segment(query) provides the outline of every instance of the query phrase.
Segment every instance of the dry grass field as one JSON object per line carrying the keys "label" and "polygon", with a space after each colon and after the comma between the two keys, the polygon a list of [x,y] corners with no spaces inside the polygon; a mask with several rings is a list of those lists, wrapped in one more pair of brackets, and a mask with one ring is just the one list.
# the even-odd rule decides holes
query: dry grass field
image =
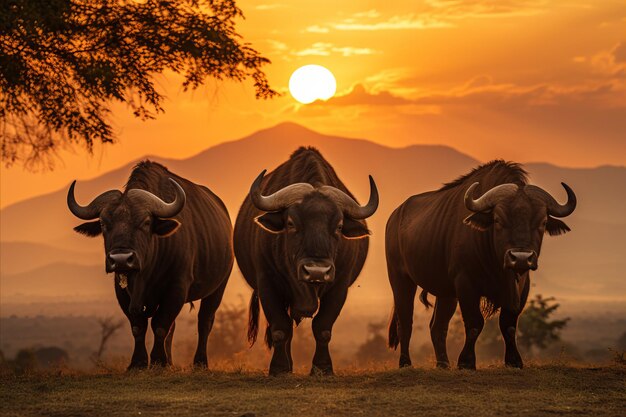
{"label": "dry grass field", "polygon": [[272,379],[259,372],[226,372],[153,370],[129,373],[116,372],[91,374],[68,372],[1,377],[0,408],[1,416],[155,416],[199,415],[220,416],[414,416],[542,416],[571,415],[626,416],[626,368],[622,366],[596,367],[531,366],[521,371],[499,367],[484,368],[475,372],[452,370],[447,371],[420,368],[384,371],[345,371],[334,377],[311,377],[301,374]]}

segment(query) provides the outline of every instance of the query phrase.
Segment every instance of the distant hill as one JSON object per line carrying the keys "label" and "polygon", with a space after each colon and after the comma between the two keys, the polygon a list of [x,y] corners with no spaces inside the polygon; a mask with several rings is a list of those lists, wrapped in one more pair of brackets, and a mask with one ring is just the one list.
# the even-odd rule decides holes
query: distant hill
{"label": "distant hill", "polygon": [[56,262],[24,272],[15,274],[3,274],[1,283],[2,291],[1,300],[14,299],[20,295],[26,296],[23,301],[27,303],[31,301],[29,297],[52,297],[71,300],[83,296],[95,297],[107,295],[113,292],[113,280],[111,275],[107,276],[104,272],[104,266],[87,266]]}
{"label": "distant hill", "polygon": [[[209,187],[223,199],[234,219],[251,182],[262,169],[272,169],[285,160],[298,146],[316,146],[333,165],[344,182],[362,202],[368,198],[368,173],[373,175],[379,187],[381,198],[380,210],[368,221],[374,233],[369,257],[362,276],[353,290],[349,304],[356,308],[372,303],[386,308],[391,305],[391,291],[387,280],[384,256],[384,226],[391,211],[410,195],[434,189],[475,167],[480,162],[447,146],[416,145],[403,148],[390,148],[364,140],[323,135],[293,123],[284,123],[238,140],[221,144],[183,160],[151,158],[164,164],[174,172]],[[559,201],[566,199],[560,181],[567,182],[579,196],[579,208],[566,222],[574,229],[572,233],[556,238],[546,237],[545,250],[540,260],[540,269],[536,275],[537,290],[550,295],[583,297],[624,296],[626,289],[623,272],[626,268],[626,218],[623,214],[626,207],[626,168],[608,166],[589,169],[564,168],[545,163],[526,163],[526,169],[531,173],[531,181],[552,192]],[[75,234],[71,228],[81,222],[68,212],[65,201],[67,188],[8,206],[0,212],[0,236],[3,252],[6,241],[25,241],[83,254],[77,256],[78,263],[90,263],[93,255],[102,250],[101,239],[89,239]],[[77,200],[84,204],[105,190],[122,187],[134,163],[90,180],[77,182]],[[227,291],[227,296],[245,291],[246,286],[236,272]],[[59,252],[46,258],[64,262],[67,253]]]}
{"label": "distant hill", "polygon": [[95,251],[89,252],[63,249],[47,244],[28,242],[2,242],[0,254],[0,274],[15,274],[24,272],[39,268],[48,264],[60,261],[80,265],[95,265],[102,261],[103,255],[100,251]]}

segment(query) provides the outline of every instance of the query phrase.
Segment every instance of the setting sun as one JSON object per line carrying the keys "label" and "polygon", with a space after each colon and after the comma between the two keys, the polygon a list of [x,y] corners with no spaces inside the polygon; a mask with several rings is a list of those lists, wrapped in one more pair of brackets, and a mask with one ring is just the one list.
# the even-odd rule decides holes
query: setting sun
{"label": "setting sun", "polygon": [[334,76],[331,71],[324,67],[319,65],[307,65],[297,69],[291,76],[289,82],[289,90],[292,96],[299,102],[303,104],[307,104],[319,99],[323,100],[327,100],[335,94],[336,90],[336,81]]}

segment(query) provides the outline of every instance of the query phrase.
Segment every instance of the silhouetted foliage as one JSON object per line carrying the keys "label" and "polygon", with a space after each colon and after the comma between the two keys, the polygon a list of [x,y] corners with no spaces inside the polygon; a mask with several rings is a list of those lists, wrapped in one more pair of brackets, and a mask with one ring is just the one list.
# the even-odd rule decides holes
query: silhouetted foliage
{"label": "silhouetted foliage", "polygon": [[387,327],[387,320],[379,322],[372,322],[368,323],[368,335],[367,339],[358,349],[356,353],[356,360],[361,365],[384,362],[394,358],[387,347],[385,335],[385,331]]}
{"label": "silhouetted foliage", "polygon": [[247,307],[242,299],[239,304],[223,303],[217,313],[213,328],[211,332],[208,347],[209,359],[225,360],[232,359],[236,354],[246,351],[248,347],[245,337],[247,325]]}
{"label": "silhouetted foliage", "polygon": [[5,165],[21,162],[28,168],[53,165],[55,152],[68,145],[81,144],[91,153],[94,143],[111,143],[116,138],[108,119],[111,103],[115,101],[129,104],[135,115],[143,120],[151,118],[162,111],[163,95],[156,90],[154,76],[169,71],[184,75],[183,89],[196,89],[209,78],[240,80],[253,78],[257,98],[270,98],[277,94],[269,85],[265,75],[260,68],[269,62],[247,43],[242,43],[240,35],[235,31],[235,19],[244,17],[234,0],[88,0],[8,0],[0,2],[0,134],[2,138],[2,158]]}
{"label": "silhouetted foliage", "polygon": [[623,332],[619,338],[617,340],[617,347],[618,349],[626,351],[626,332]]}
{"label": "silhouetted foliage", "polygon": [[37,362],[36,357],[32,349],[22,349],[18,351],[14,360],[12,363],[14,371],[18,374],[21,374],[31,372],[37,368]]}
{"label": "silhouetted foliage", "polygon": [[43,368],[53,368],[57,367],[62,366],[68,363],[69,359],[69,355],[64,349],[54,346],[44,347],[36,349],[34,353],[37,365]]}
{"label": "silhouetted foliage", "polygon": [[543,298],[541,294],[537,294],[535,298],[531,300],[528,306],[520,316],[518,323],[518,327],[519,335],[517,340],[519,345],[530,352],[533,347],[544,349],[550,344],[560,340],[560,332],[567,324],[570,319],[566,318],[561,320],[550,320],[550,318],[560,306],[558,303],[554,303],[555,299],[554,297]]}

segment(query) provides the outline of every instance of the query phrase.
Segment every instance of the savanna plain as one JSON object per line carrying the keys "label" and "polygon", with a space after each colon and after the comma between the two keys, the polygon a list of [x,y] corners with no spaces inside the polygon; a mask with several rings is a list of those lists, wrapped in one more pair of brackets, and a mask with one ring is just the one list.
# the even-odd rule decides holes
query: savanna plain
{"label": "savanna plain", "polygon": [[474,371],[444,370],[418,367],[395,370],[345,370],[332,377],[317,377],[304,374],[304,369],[291,376],[271,378],[260,372],[239,370],[217,371],[199,371],[162,369],[132,372],[108,371],[85,373],[62,371],[1,377],[0,408],[2,416],[157,415],[264,416],[314,416],[389,415],[408,416],[417,415],[440,416],[471,415],[481,416],[500,415],[514,416],[573,415],[623,416],[626,409],[625,367],[621,365],[598,367],[584,367],[560,364],[532,364],[523,370],[509,369],[494,365]]}

